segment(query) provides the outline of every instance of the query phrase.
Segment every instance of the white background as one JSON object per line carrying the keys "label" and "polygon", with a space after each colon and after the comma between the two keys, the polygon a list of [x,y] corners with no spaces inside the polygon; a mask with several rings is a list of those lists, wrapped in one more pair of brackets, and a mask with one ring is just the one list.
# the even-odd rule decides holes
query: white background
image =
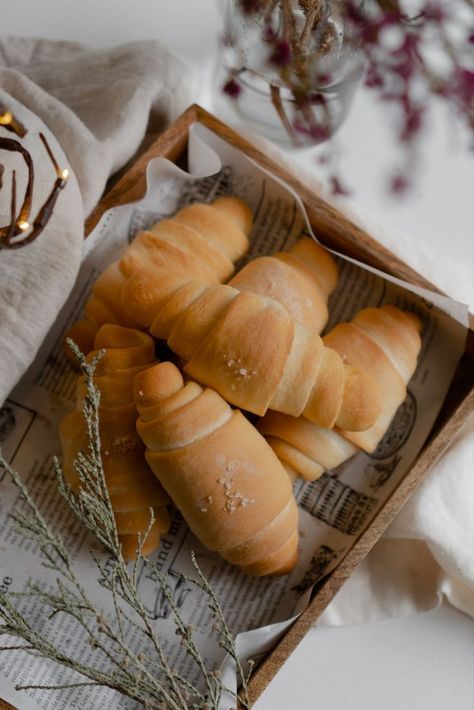
{"label": "white background", "polygon": [[[472,710],[474,699],[474,650],[472,621],[446,605],[433,612],[356,627],[312,629],[256,705],[256,710],[337,710],[343,707],[358,710]],[[364,91],[359,91],[351,113],[338,138],[341,148],[340,171],[354,189],[353,203],[413,239],[442,264],[441,285],[457,297],[471,300],[470,288],[473,259],[473,207],[474,181],[472,157],[466,150],[466,139],[457,129],[449,131],[454,122],[439,106],[431,110],[431,125],[424,138],[424,160],[416,189],[403,202],[389,198],[383,188],[384,168],[393,164],[394,151],[386,114],[381,113]],[[107,46],[139,39],[159,39],[174,51],[191,60],[201,76],[195,100],[231,121],[231,116],[217,97],[218,90],[212,80],[221,26],[218,0],[23,0],[0,0],[0,33],[76,40],[96,46]],[[317,176],[314,153],[306,152],[295,157]]]}

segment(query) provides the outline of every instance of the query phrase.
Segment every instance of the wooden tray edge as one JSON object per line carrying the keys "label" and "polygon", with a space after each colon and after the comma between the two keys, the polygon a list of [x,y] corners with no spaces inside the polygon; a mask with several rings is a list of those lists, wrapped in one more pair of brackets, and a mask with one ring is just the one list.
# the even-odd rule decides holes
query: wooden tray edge
{"label": "wooden tray edge", "polygon": [[[352,222],[336,208],[308,189],[235,131],[197,105],[192,105],[141,155],[121,179],[105,194],[86,221],[85,236],[89,234],[106,211],[112,207],[140,199],[145,192],[145,169],[150,160],[159,156],[174,160],[178,158],[187,144],[188,130],[193,123],[200,122],[236,148],[241,150],[265,168],[281,177],[300,194],[311,222],[318,225],[318,236],[324,244],[326,237],[331,240],[331,247],[397,277],[438,293],[439,289]],[[423,449],[415,463],[379,513],[337,567],[319,587],[317,593],[306,610],[294,623],[261,664],[250,681],[249,689],[252,702],[257,699],[352,572],[361,562],[388,526],[412,493],[426,477],[434,463],[439,459],[460,429],[474,405],[474,391],[472,387],[462,401],[446,420],[441,429]],[[466,351],[471,357],[474,350],[474,317],[470,315],[471,324]],[[13,706],[0,699],[0,710],[14,710]]]}

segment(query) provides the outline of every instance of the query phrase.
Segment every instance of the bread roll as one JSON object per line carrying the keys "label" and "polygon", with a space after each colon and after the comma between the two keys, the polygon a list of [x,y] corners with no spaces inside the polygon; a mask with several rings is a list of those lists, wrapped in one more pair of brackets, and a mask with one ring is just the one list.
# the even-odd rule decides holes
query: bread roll
{"label": "bread roll", "polygon": [[260,420],[257,427],[270,445],[292,480],[298,476],[308,481],[313,481],[320,477],[324,471],[333,469],[353,456],[359,450],[334,429],[324,429],[314,424],[304,417],[293,417],[278,412],[270,411]]}
{"label": "bread roll", "polygon": [[373,452],[386,432],[400,404],[405,400],[407,391],[406,387],[416,368],[417,360],[421,347],[420,329],[421,325],[417,316],[386,304],[380,308],[367,308],[359,312],[351,323],[338,324],[323,340],[342,356],[348,358],[360,367],[369,370],[383,392],[382,408],[374,424],[364,432],[354,432],[340,429],[333,431],[324,430],[302,417],[296,418],[270,411],[259,423],[258,429],[265,437],[291,477],[298,475],[308,480],[315,480],[326,470],[337,467],[361,449],[369,453]]}
{"label": "bread roll", "polygon": [[170,348],[184,360],[186,373],[194,379],[215,389],[230,403],[259,415],[271,409],[297,416],[302,414],[318,425],[327,428],[337,425],[353,431],[366,429],[373,424],[381,406],[379,387],[369,374],[343,360],[336,351],[325,347],[319,335],[296,322],[282,305],[275,300],[247,291],[240,291],[228,285],[207,286],[200,282],[187,282],[155,311],[149,330],[157,338],[166,339]]}
{"label": "bread roll", "polygon": [[303,238],[286,254],[260,258],[248,263],[229,285],[209,285],[202,281],[189,279],[168,296],[162,284],[154,285],[152,275],[143,270],[130,277],[123,289],[126,304],[155,337],[167,340],[169,347],[184,360],[186,372],[195,379],[214,388],[230,403],[262,416],[268,408],[297,416],[302,413],[319,426],[332,428],[335,424],[353,430],[363,430],[372,424],[381,406],[379,390],[368,374],[342,360],[336,352],[325,348],[317,332],[327,320],[327,297],[337,284],[337,266],[330,254],[309,238]]}
{"label": "bread roll", "polygon": [[[133,394],[133,382],[136,375],[155,361],[155,349],[153,339],[145,333],[115,325],[103,325],[94,337],[96,350],[105,348],[106,352],[97,365],[94,381],[100,392],[99,422],[103,468],[124,556],[129,560],[135,557],[139,533],[144,534],[150,522],[150,507],[154,510],[155,520],[144,547],[144,555],[152,552],[159,544],[161,535],[169,529],[169,519],[166,506],[169,499],[146,463],[143,444],[136,431],[137,414]],[[80,450],[88,451],[87,431],[82,412],[82,404],[85,393],[85,383],[82,377],[78,379],[76,409],[61,420],[59,431],[63,454],[65,480],[77,491],[80,486],[80,480],[72,462]],[[97,352],[93,350],[87,359],[93,358]]]}
{"label": "bread roll", "polygon": [[265,256],[254,259],[241,269],[228,284],[240,290],[250,291],[277,301],[286,309],[293,319],[311,331],[321,333],[328,320],[327,300],[337,283],[338,273],[337,264],[329,252],[312,239],[304,236],[287,252],[281,252],[271,256]]}
{"label": "bread roll", "polygon": [[146,446],[146,460],[163,486],[179,509],[190,528],[203,544],[250,575],[286,574],[296,565],[298,537],[297,524],[298,513],[288,477],[265,440],[239,411],[234,410],[213,390],[203,388],[195,382],[184,382],[179,370],[172,363],[163,363],[138,373],[135,379],[135,397],[140,417],[137,424],[137,430]]}
{"label": "bread roll", "polygon": [[387,430],[399,406],[405,400],[407,391],[406,387],[417,366],[417,360],[421,347],[421,320],[413,313],[405,312],[391,305],[385,305],[380,308],[366,308],[359,312],[351,322],[337,325],[324,339],[325,344],[371,375],[375,379],[383,393],[382,407],[373,425],[362,433],[353,431],[349,427],[340,426],[344,437],[360,448],[370,453],[374,450]]}
{"label": "bread roll", "polygon": [[[147,313],[156,308],[156,299],[168,297],[184,283],[195,277],[207,284],[225,281],[233,274],[234,264],[248,249],[248,236],[252,227],[252,213],[240,199],[233,197],[217,198],[211,205],[196,204],[183,208],[171,219],[158,222],[150,231],[140,232],[119,261],[113,263],[98,277],[92,289],[92,294],[85,307],[84,318],[76,323],[67,333],[86,354],[93,349],[95,335],[102,324],[118,324],[135,327],[146,326]],[[133,299],[129,301],[129,293],[123,290],[129,279],[133,280]],[[153,293],[155,301],[150,302],[149,293]]]}

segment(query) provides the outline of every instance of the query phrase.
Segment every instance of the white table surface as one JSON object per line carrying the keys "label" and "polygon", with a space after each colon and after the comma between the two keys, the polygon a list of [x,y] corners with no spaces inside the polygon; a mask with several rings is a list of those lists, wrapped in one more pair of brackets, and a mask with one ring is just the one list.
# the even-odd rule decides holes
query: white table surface
{"label": "white table surface", "polygon": [[[360,710],[470,710],[474,703],[474,638],[472,621],[446,604],[437,610],[403,619],[394,619],[364,626],[312,629],[256,704],[256,710],[338,710],[344,707]],[[472,160],[456,130],[448,137],[446,115],[439,109],[432,112],[432,124],[424,140],[424,162],[417,187],[404,202],[388,198],[381,187],[380,175],[395,155],[385,122],[365,93],[359,92],[351,113],[339,136],[341,148],[340,171],[355,189],[354,203],[406,234],[411,235],[445,264],[470,277],[473,261],[473,214],[474,174]],[[0,0],[1,33],[83,41],[99,47],[141,39],[159,39],[174,51],[191,60],[202,76],[196,99],[209,109],[223,110],[209,81],[217,52],[221,21],[218,6],[223,0],[38,0]],[[311,153],[297,158],[317,172]]]}

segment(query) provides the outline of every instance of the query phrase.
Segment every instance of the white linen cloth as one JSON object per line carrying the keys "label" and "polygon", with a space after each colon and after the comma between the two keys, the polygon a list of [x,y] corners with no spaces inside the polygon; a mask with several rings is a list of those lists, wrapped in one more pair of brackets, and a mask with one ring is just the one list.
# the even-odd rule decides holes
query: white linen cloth
{"label": "white linen cloth", "polygon": [[[0,250],[0,405],[34,358],[41,343],[73,286],[81,258],[84,221],[98,201],[109,177],[124,165],[136,152],[147,134],[159,132],[188,106],[193,88],[193,72],[157,42],[137,42],[109,50],[94,51],[76,43],[4,37],[0,42],[0,100],[28,130],[24,143],[34,159],[35,187],[32,216],[36,214],[56,178],[54,170],[38,135],[41,130],[50,144],[61,168],[68,168],[71,174],[66,187],[59,195],[52,219],[37,240],[27,247],[14,250]],[[16,169],[19,181],[18,196],[23,194],[26,169],[15,154],[1,151],[0,161],[5,167],[0,195],[0,225],[10,223],[11,170]],[[15,137],[4,129],[0,132],[6,137]]]}
{"label": "white linen cloth", "polygon": [[[108,51],[91,51],[72,43],[12,39],[0,41],[0,103],[16,97],[23,105],[10,101],[19,118],[32,130],[43,130],[54,146],[59,161],[65,161],[75,175],[61,197],[53,220],[34,246],[15,252],[0,251],[0,403],[32,360],[39,345],[71,289],[80,260],[83,220],[99,199],[108,178],[135,153],[150,125],[158,130],[175,117],[193,98],[192,74],[155,42],[136,43]],[[328,608],[318,623],[331,624],[359,623],[426,610],[439,604],[443,594],[458,608],[474,616],[473,512],[474,508],[472,421],[387,531]],[[455,279],[452,269],[438,263],[414,241],[403,238],[338,200],[338,205],[395,253],[432,281],[458,299],[468,301],[471,295],[463,272]],[[271,143],[247,136],[277,160],[295,168],[286,155]],[[7,209],[0,199],[0,224],[6,223]],[[311,174],[304,177],[306,185],[321,189]],[[48,129],[59,139],[65,155],[59,149]],[[44,156],[39,170],[51,170]],[[302,179],[301,165],[297,165],[297,176]]]}

